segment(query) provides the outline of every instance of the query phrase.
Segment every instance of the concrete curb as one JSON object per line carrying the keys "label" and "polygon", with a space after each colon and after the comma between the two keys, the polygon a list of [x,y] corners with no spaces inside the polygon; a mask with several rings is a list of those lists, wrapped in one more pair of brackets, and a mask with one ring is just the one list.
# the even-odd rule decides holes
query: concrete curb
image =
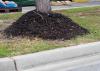
{"label": "concrete curb", "polygon": [[35,67],[32,68],[27,70],[22,70],[25,71],[100,71],[100,53],[98,54],[90,55],[82,57],[74,58],[61,61],[56,62],[43,65]]}
{"label": "concrete curb", "polygon": [[14,61],[12,59],[8,58],[0,58],[0,71],[16,71]]}
{"label": "concrete curb", "polygon": [[56,61],[60,61],[65,59],[69,59],[81,56],[89,55],[93,54],[98,53],[100,52],[100,42],[96,42],[92,43],[86,44],[76,46],[72,46],[67,48],[60,48],[52,50],[45,51],[31,54],[26,55],[18,56],[13,57],[13,58],[16,62],[18,70],[19,71],[32,68],[33,67],[45,64],[52,63]]}
{"label": "concrete curb", "polygon": [[[67,47],[69,48],[63,47],[65,48],[60,48],[52,50],[44,51],[36,53],[24,55],[18,56],[13,57],[9,58],[0,59],[0,71],[21,71],[30,69],[36,67],[47,64],[52,63],[53,63],[65,60],[70,60],[74,58],[78,58],[81,57],[79,58],[86,56],[100,53],[100,42],[95,42],[91,43],[85,44],[75,46]],[[11,65],[10,66],[10,67],[7,66]],[[3,65],[4,64],[6,65]]]}

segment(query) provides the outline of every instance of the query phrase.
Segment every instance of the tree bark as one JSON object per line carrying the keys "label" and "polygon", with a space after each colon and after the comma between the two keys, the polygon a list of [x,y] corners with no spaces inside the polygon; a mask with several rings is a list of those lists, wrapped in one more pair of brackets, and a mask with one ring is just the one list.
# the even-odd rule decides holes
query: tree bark
{"label": "tree bark", "polygon": [[50,0],[36,0],[36,10],[44,13],[49,13],[47,12],[51,11]]}

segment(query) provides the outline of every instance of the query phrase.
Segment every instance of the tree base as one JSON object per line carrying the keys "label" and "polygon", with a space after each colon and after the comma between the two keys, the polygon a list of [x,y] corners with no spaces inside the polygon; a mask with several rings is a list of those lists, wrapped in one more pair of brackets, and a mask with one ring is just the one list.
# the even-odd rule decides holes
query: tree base
{"label": "tree base", "polygon": [[83,35],[87,33],[89,33],[88,30],[80,26],[74,22],[69,18],[68,17],[58,13],[49,13],[49,14],[38,12],[34,10],[35,11],[31,11],[25,14],[16,21],[17,22],[12,23],[12,25],[5,29],[4,32],[6,35],[6,36],[10,37],[11,36],[15,37],[17,36],[21,36],[25,37],[23,36],[33,37],[37,37],[45,39],[50,39],[54,40],[59,39],[69,39],[74,38],[79,35]]}

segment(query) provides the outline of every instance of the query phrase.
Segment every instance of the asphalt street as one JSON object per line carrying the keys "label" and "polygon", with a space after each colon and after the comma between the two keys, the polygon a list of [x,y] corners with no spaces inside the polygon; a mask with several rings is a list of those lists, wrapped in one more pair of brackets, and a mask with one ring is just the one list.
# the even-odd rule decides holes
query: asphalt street
{"label": "asphalt street", "polygon": [[[58,10],[69,9],[73,8],[86,7],[95,6],[99,6],[100,5],[100,1],[91,1],[93,2],[83,3],[77,3],[73,2],[72,4],[68,6],[69,5],[59,6],[52,6],[52,10]],[[35,6],[31,6],[27,7],[23,7],[22,9],[22,12],[25,13],[32,10],[36,9]]]}

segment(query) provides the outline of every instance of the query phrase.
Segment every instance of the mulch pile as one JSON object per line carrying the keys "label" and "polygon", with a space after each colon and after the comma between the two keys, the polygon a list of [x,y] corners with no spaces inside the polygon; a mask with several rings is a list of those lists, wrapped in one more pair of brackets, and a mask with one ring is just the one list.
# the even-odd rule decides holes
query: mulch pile
{"label": "mulch pile", "polygon": [[70,39],[75,37],[79,35],[83,35],[87,33],[89,33],[87,29],[84,28],[79,26],[79,25],[74,22],[68,17],[58,13],[49,13],[49,14],[38,12],[34,10],[35,11],[31,11],[25,14],[16,21],[17,22],[12,23],[12,25],[5,29],[4,32],[8,37],[13,36],[13,37],[20,36],[36,37],[42,38],[45,39],[54,39],[52,40],[59,39]]}

